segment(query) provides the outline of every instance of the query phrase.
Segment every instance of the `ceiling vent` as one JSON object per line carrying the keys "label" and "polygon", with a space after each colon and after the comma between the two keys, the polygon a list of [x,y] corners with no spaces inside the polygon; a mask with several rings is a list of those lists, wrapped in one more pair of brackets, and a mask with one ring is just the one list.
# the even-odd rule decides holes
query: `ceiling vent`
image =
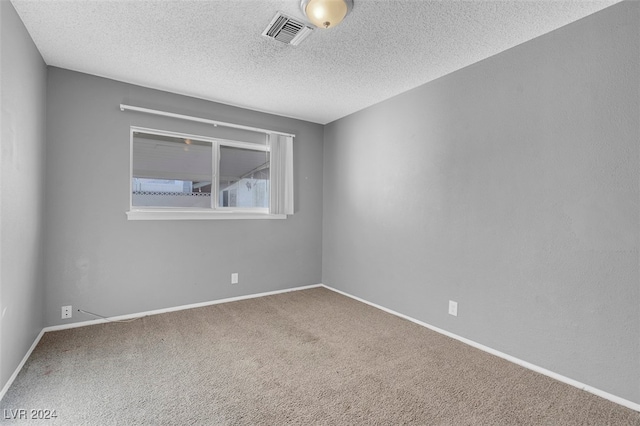
{"label": "ceiling vent", "polygon": [[314,29],[305,23],[294,19],[280,12],[279,11],[272,20],[268,27],[263,31],[262,35],[269,38],[274,39],[283,43],[293,45],[299,45]]}

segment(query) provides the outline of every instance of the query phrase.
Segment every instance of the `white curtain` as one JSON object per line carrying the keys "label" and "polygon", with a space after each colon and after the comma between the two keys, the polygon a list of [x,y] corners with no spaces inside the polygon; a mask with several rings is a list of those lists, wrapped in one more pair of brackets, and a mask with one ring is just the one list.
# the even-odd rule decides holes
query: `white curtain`
{"label": "white curtain", "polygon": [[268,134],[268,142],[270,146],[271,165],[270,200],[270,214],[285,214],[289,215],[294,213],[293,171],[293,137],[276,134]]}

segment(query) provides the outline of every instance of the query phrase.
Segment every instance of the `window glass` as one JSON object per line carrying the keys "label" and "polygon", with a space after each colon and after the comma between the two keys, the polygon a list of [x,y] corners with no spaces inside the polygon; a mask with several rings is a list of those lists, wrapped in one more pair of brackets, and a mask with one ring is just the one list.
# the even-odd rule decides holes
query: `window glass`
{"label": "window glass", "polygon": [[132,142],[132,207],[171,207],[212,208],[212,183],[213,179],[212,156],[212,143],[193,139],[159,135],[142,132],[134,132]]}
{"label": "window glass", "polygon": [[272,175],[271,145],[266,143],[261,144],[188,135],[172,132],[132,127],[131,138],[131,210],[128,217],[146,213],[155,214],[159,212],[170,218],[189,217],[201,218],[213,214],[220,218],[243,217],[256,217],[250,215],[282,215],[281,211],[274,214],[270,208]]}
{"label": "window glass", "polygon": [[268,151],[259,151],[229,146],[221,145],[219,157],[219,207],[252,208],[269,208],[270,167],[270,156]]}

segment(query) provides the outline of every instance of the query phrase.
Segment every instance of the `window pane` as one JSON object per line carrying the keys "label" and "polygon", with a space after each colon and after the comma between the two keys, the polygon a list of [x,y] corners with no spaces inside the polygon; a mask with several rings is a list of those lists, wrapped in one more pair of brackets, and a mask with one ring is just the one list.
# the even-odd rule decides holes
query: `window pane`
{"label": "window pane", "polygon": [[269,152],[226,146],[220,146],[219,207],[255,208],[269,208],[270,163]]}
{"label": "window pane", "polygon": [[132,206],[159,207],[200,207],[207,208],[211,207],[212,169],[212,147],[211,143],[183,138],[156,135],[135,131],[133,141]]}

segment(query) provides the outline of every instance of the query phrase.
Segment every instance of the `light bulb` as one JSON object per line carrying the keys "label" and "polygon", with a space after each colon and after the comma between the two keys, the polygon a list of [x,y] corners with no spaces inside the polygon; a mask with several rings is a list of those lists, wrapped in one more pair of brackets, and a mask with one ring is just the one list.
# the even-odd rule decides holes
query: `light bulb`
{"label": "light bulb", "polygon": [[308,0],[308,2],[304,8],[304,12],[313,24],[321,28],[329,28],[335,26],[341,22],[349,11],[349,10],[346,0]]}

